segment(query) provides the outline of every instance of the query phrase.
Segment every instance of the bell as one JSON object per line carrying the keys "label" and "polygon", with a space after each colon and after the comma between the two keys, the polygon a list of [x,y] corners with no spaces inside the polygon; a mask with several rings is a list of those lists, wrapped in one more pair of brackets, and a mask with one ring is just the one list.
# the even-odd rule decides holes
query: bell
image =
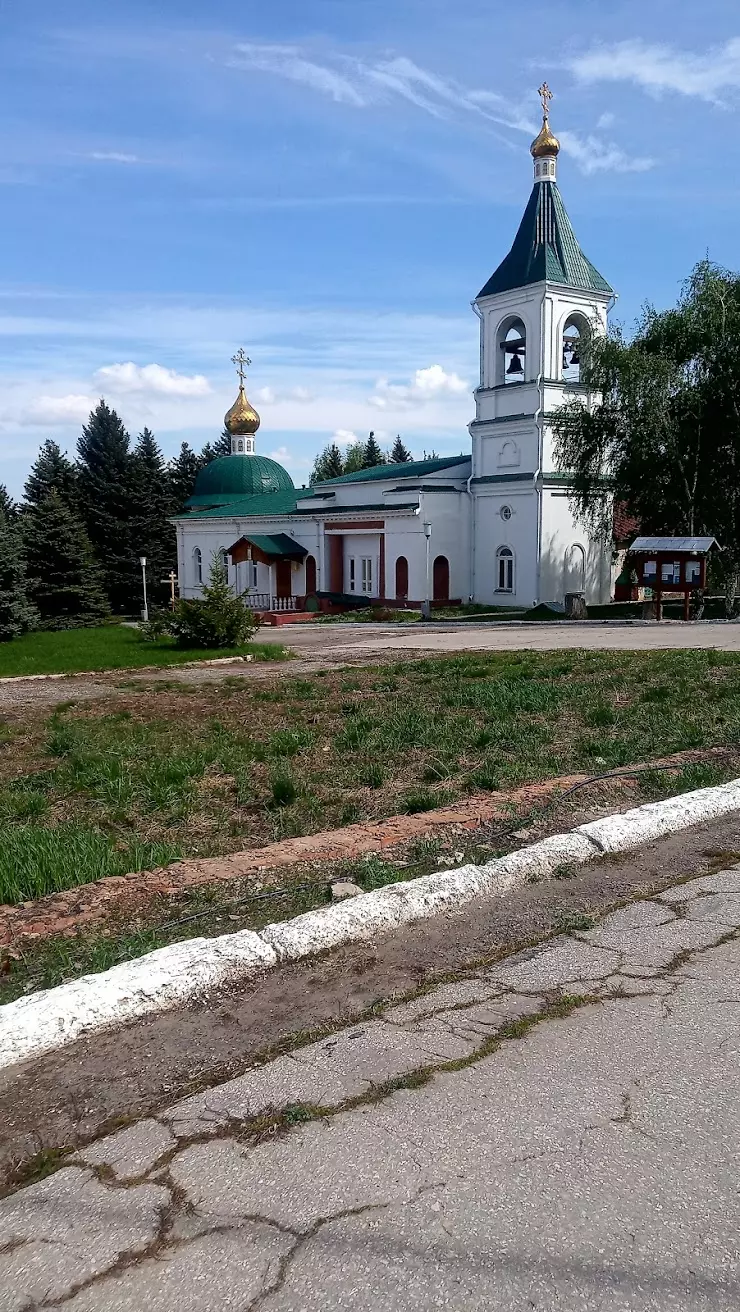
{"label": "bell", "polygon": [[511,359],[506,371],[507,376],[522,374],[524,371],[518,351],[515,351],[512,355]]}

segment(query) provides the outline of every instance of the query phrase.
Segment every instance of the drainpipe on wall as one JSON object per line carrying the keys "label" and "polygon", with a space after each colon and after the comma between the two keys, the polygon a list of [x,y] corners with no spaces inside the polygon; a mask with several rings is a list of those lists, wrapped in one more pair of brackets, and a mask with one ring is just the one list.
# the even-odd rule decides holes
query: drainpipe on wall
{"label": "drainpipe on wall", "polygon": [[533,604],[538,604],[540,597],[541,574],[542,530],[543,504],[543,489],[539,482],[542,472],[544,436],[544,430],[540,435],[540,425],[544,411],[543,400],[544,372],[545,337],[545,307],[548,296],[544,293],[541,308],[541,343],[540,370],[537,380],[539,404],[535,413],[535,425],[538,435],[538,464],[534,480],[537,497],[537,531],[536,554],[536,593]]}
{"label": "drainpipe on wall", "polygon": [[[466,491],[470,504],[470,544],[469,548],[470,570],[470,600],[474,600],[476,593],[476,529],[475,518],[476,500],[471,488],[474,471],[474,440],[470,424],[468,429],[471,440],[471,474],[466,481]],[[484,360],[483,335],[483,316],[476,302],[472,301],[471,306],[481,324],[480,341],[480,357],[479,386],[483,385]]]}

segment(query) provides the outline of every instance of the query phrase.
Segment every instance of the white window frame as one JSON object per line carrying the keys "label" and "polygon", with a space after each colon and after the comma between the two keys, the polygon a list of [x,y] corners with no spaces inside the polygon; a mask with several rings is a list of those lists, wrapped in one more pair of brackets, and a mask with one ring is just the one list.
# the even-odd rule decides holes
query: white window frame
{"label": "white window frame", "polygon": [[366,595],[372,595],[373,589],[373,557],[360,557],[361,583],[360,591]]}
{"label": "white window frame", "polygon": [[356,562],[355,557],[350,557],[348,560],[349,574],[349,591],[354,593],[356,582]]}
{"label": "white window frame", "polygon": [[499,593],[513,593],[515,577],[514,572],[514,565],[515,559],[513,550],[505,545],[498,548],[496,553],[497,571],[497,584],[495,591]]}
{"label": "white window frame", "polygon": [[202,585],[203,578],[202,573],[202,552],[200,548],[196,546],[193,550],[192,554],[193,558],[194,576],[195,582],[198,586]]}

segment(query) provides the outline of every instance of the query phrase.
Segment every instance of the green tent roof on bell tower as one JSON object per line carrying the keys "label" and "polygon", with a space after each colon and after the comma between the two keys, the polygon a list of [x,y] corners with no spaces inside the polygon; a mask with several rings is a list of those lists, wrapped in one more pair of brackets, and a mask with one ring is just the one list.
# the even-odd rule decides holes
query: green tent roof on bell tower
{"label": "green tent roof on bell tower", "polygon": [[545,281],[581,290],[613,294],[613,289],[583,253],[576,238],[557,185],[554,181],[537,181],[534,186],[511,250],[478,294],[478,299]]}

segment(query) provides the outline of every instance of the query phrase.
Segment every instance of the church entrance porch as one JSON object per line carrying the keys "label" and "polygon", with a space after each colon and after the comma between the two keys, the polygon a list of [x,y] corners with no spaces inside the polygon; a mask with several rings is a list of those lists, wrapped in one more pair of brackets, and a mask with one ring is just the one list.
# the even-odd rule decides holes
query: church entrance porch
{"label": "church entrance porch", "polygon": [[259,613],[279,613],[297,611],[305,598],[305,589],[300,585],[298,591],[294,591],[295,584],[303,585],[304,571],[298,569],[308,554],[307,550],[286,533],[244,535],[228,549],[228,556],[236,569],[238,595],[243,596],[253,610]]}

